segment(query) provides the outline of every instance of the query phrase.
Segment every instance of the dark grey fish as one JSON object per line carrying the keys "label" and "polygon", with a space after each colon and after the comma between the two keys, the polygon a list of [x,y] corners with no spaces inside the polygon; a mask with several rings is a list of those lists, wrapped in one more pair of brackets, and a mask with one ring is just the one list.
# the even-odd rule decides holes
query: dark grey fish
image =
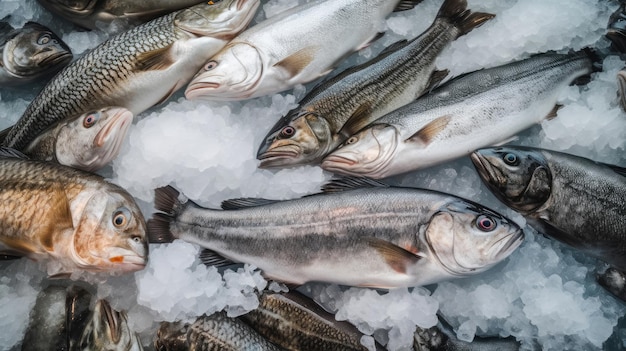
{"label": "dark grey fish", "polygon": [[70,48],[55,34],[49,28],[34,22],[28,22],[21,28],[15,29],[6,22],[0,22],[0,87],[22,85],[54,74],[69,64],[73,57]]}
{"label": "dark grey fish", "polygon": [[298,107],[279,120],[266,137],[258,152],[257,157],[261,162],[259,167],[282,167],[301,164],[316,163],[350,136],[376,119],[414,100],[430,87],[435,85],[445,78],[447,71],[435,71],[435,59],[447,45],[495,16],[485,13],[473,13],[467,9],[466,0],[446,0],[442,5],[434,21],[426,31],[410,41],[402,41],[392,45],[374,59],[361,65],[348,69],[315,87],[300,103]]}

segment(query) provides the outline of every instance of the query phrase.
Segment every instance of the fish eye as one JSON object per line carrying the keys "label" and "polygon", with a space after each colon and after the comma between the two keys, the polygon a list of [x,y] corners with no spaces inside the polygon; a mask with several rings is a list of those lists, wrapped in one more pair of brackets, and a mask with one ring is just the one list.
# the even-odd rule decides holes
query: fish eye
{"label": "fish eye", "polygon": [[217,67],[219,62],[212,60],[205,65],[204,69],[207,71],[211,70]]}
{"label": "fish eye", "polygon": [[294,127],[290,126],[286,126],[281,130],[280,135],[283,138],[288,138],[292,137],[295,133],[296,131]]}
{"label": "fish eye", "polygon": [[494,230],[495,229],[497,225],[496,221],[492,218],[483,214],[476,219],[476,226],[482,231],[486,232],[490,232]]}
{"label": "fish eye", "polygon": [[356,143],[358,141],[358,137],[354,136],[353,136],[349,138],[346,142],[347,145]]}
{"label": "fish eye", "polygon": [[84,118],[83,122],[83,126],[86,128],[89,128],[93,126],[100,118],[100,112],[92,112],[94,113],[90,113]]}
{"label": "fish eye", "polygon": [[133,241],[137,243],[141,243],[142,239],[141,241],[141,237],[137,236],[133,236],[132,239]]}
{"label": "fish eye", "polygon": [[51,36],[48,34],[42,34],[38,39],[37,41],[39,45],[44,45],[49,43],[51,39]]}
{"label": "fish eye", "polygon": [[503,157],[504,162],[509,165],[512,166],[516,166],[519,164],[519,160],[516,154],[512,153],[506,153]]}
{"label": "fish eye", "polygon": [[121,208],[120,208],[114,212],[112,218],[112,222],[115,227],[120,228],[124,227],[128,224],[131,217],[130,211],[123,207]]}

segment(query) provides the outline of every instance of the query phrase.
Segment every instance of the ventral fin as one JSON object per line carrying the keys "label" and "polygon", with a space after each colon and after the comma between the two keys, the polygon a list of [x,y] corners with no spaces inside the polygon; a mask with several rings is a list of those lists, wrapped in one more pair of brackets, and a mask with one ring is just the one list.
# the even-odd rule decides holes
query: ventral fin
{"label": "ventral fin", "polygon": [[[424,93],[429,92],[438,87],[441,82],[448,76],[449,72],[449,70],[445,69],[443,70],[437,70],[432,73],[429,79],[428,86],[424,89]],[[419,97],[418,95],[416,98]]]}
{"label": "ventral fin", "polygon": [[276,200],[260,198],[238,198],[226,200],[221,203],[221,208],[224,210],[236,210],[246,208],[261,206],[276,203],[282,200]]}
{"label": "ventral fin", "polygon": [[137,69],[143,71],[158,70],[162,70],[166,69],[171,66],[174,62],[170,55],[170,50],[173,44],[171,44],[163,48],[150,51],[139,54],[137,58]]}
{"label": "ventral fin", "polygon": [[557,113],[560,108],[564,106],[561,104],[556,104],[551,111],[547,114],[546,118],[547,120],[551,120],[557,117]]}
{"label": "ventral fin", "polygon": [[371,122],[370,119],[372,111],[371,102],[365,100],[352,114],[345,123],[342,127],[338,133],[346,138],[350,137],[363,128],[364,128]]}
{"label": "ventral fin", "polygon": [[422,144],[424,148],[431,143],[435,136],[445,129],[451,120],[451,116],[447,115],[436,118],[427,124],[413,135],[404,141],[407,142]]}
{"label": "ventral fin", "polygon": [[286,70],[291,77],[293,77],[297,75],[305,69],[313,60],[318,50],[317,46],[309,46],[311,47],[306,47],[286,57],[275,64],[276,67],[280,67]]}
{"label": "ventral fin", "polygon": [[199,255],[201,262],[207,266],[211,266],[220,267],[232,265],[237,263],[222,256],[218,253],[212,250],[208,249],[203,249]]}
{"label": "ventral fin", "polygon": [[363,188],[380,187],[389,187],[389,185],[380,182],[369,178],[363,177],[354,177],[347,176],[343,177],[340,177],[333,179],[328,183],[322,186],[321,190],[325,193],[331,193]]}
{"label": "ventral fin", "polygon": [[422,258],[421,257],[401,247],[384,240],[376,238],[367,238],[366,241],[372,247],[381,255],[389,266],[394,270],[399,273],[405,274],[407,271],[407,267],[413,265]]}

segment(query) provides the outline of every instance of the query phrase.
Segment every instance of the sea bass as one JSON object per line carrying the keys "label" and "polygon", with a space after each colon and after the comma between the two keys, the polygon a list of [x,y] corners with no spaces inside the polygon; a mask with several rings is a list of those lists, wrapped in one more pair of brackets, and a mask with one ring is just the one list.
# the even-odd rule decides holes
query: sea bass
{"label": "sea bass", "polygon": [[314,88],[300,103],[298,107],[288,112],[272,129],[259,149],[257,157],[261,162],[259,168],[280,167],[300,164],[317,163],[346,139],[376,119],[414,100],[430,87],[437,84],[446,76],[447,71],[435,71],[435,60],[440,52],[451,42],[492,18],[494,15],[483,13],[472,13],[466,9],[467,4],[465,0],[446,0],[441,7],[435,20],[425,32],[410,41],[401,41],[389,47],[376,58],[359,66],[346,70]]}
{"label": "sea bass", "polygon": [[204,98],[214,100],[241,100],[280,92],[291,88],[297,84],[303,84],[328,74],[341,61],[350,54],[370,44],[384,28],[385,18],[397,8],[407,9],[420,0],[317,0],[294,7],[253,26],[240,34],[214,56],[205,56],[205,63],[187,87],[185,94],[188,99]]}
{"label": "sea bass", "polygon": [[96,171],[105,166],[118,155],[122,144],[132,123],[133,115],[129,110],[121,107],[108,107],[85,113],[76,118],[63,121],[39,136],[25,148],[24,153],[32,159],[53,162],[87,171]]}
{"label": "sea bass", "polygon": [[[294,284],[318,281],[354,286],[385,288],[405,287],[429,284],[449,279],[473,275],[486,270],[504,259],[522,242],[523,233],[517,225],[499,214],[480,205],[446,194],[418,189],[388,187],[363,179],[348,179],[330,183],[322,193],[285,201],[246,198],[225,201],[222,206],[225,210],[206,209],[184,198],[179,198],[179,193],[170,187],[155,190],[155,206],[157,210],[148,224],[151,242],[169,242],[176,238],[200,245],[231,261],[249,263],[261,269],[267,278]],[[213,258],[205,253],[201,258],[206,262],[212,262]]]}
{"label": "sea bass", "polygon": [[322,169],[342,174],[382,178],[424,168],[466,155],[479,148],[499,144],[548,117],[556,116],[556,103],[562,91],[577,78],[592,73],[592,60],[585,51],[569,54],[540,54],[527,59],[488,69],[473,72],[454,79],[432,93],[378,119],[366,128],[346,140],[342,145],[323,160]]}
{"label": "sea bass", "polygon": [[71,50],[59,37],[46,27],[34,22],[27,22],[22,28],[16,29],[4,21],[0,23],[0,51],[2,58],[0,65],[0,87],[22,85],[56,73],[70,63],[73,57]]}
{"label": "sea bass", "polygon": [[254,15],[260,0],[225,0],[215,4],[203,3],[156,19],[111,38],[68,66],[53,78],[27,108],[22,116],[6,135],[2,145],[22,150],[42,132],[62,120],[108,106],[119,106],[128,109],[135,115],[166,99],[190,80],[204,62],[206,57],[216,52],[237,34],[245,28]]}
{"label": "sea bass", "polygon": [[0,257],[11,258],[26,256],[35,260],[47,260],[49,274],[67,274],[78,270],[116,272],[132,272],[144,268],[148,257],[148,248],[145,232],[145,223],[142,213],[131,195],[123,189],[106,181],[100,176],[57,164],[30,160],[8,156],[10,151],[4,150],[0,160],[0,195],[3,200],[0,209]]}

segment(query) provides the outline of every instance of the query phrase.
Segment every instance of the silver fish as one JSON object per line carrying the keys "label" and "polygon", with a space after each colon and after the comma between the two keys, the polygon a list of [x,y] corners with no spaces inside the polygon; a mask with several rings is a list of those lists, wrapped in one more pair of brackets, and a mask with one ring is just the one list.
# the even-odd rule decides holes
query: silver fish
{"label": "silver fish", "polygon": [[[367,180],[348,179],[328,184],[324,193],[286,201],[277,201],[262,199],[238,199],[224,202],[222,207],[229,210],[215,210],[203,208],[184,198],[179,198],[179,193],[171,187],[156,189],[155,207],[158,211],[148,223],[151,242],[167,242],[177,238],[200,245],[231,261],[250,263],[261,269],[267,278],[300,285],[310,281],[321,281],[353,286],[391,288],[423,285],[450,279],[474,275],[488,269],[504,259],[522,242],[523,232],[515,223],[480,205],[450,195],[425,190],[404,188],[390,188]],[[209,254],[200,257],[206,262],[213,261]]]}
{"label": "silver fish", "polygon": [[322,168],[336,173],[375,178],[381,178],[424,168],[466,155],[478,148],[503,143],[523,130],[542,121],[547,117],[556,117],[557,100],[562,91],[577,78],[592,73],[592,61],[586,51],[569,54],[540,54],[527,59],[488,69],[473,72],[454,79],[435,91],[397,110],[378,119],[369,126],[345,141],[342,145],[323,160]]}
{"label": "silver fish", "polygon": [[107,106],[120,106],[126,108],[136,115],[156,104],[165,100],[181,87],[186,84],[202,65],[206,57],[216,52],[249,24],[259,5],[259,0],[225,0],[212,5],[205,3],[163,16],[111,38],[68,66],[55,77],[31,103],[16,124],[8,130],[2,145],[22,150],[40,134],[53,125],[65,119]]}
{"label": "silver fish", "polygon": [[433,23],[424,33],[408,42],[401,41],[388,48],[376,58],[359,66],[348,69],[329,80],[315,87],[300,103],[298,107],[292,110],[275,125],[266,137],[257,154],[261,168],[317,163],[350,136],[380,117],[414,100],[426,90],[440,82],[446,76],[447,71],[435,71],[435,60],[440,52],[451,42],[492,18],[494,15],[483,13],[471,13],[465,0],[446,0],[442,5]]}
{"label": "silver fish", "polygon": [[74,119],[65,120],[39,136],[25,148],[24,153],[32,159],[53,162],[87,171],[97,171],[114,159],[118,154],[132,122],[133,116],[129,110],[119,107],[107,107],[99,110],[85,113]]}
{"label": "silver fish", "polygon": [[70,63],[73,57],[70,48],[55,34],[49,28],[34,22],[27,22],[22,28],[14,29],[6,22],[0,22],[0,53],[2,58],[0,64],[0,86],[14,86],[29,83],[44,77],[53,75]]}
{"label": "silver fish", "polygon": [[316,0],[299,6],[294,7],[253,26],[240,34],[214,56],[206,56],[205,64],[188,85],[184,95],[189,99],[204,98],[214,100],[240,100],[280,92],[326,75],[346,56],[366,46],[377,37],[384,27],[385,18],[399,5],[411,5],[418,0]]}

